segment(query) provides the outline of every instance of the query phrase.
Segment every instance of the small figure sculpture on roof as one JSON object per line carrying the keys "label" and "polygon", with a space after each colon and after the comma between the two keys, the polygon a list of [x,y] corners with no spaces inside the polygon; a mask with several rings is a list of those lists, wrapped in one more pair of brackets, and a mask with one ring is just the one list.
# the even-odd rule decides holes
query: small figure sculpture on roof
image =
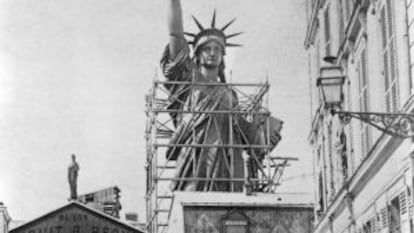
{"label": "small figure sculpture on roof", "polygon": [[79,170],[80,169],[79,165],[76,161],[76,157],[75,154],[73,154],[71,155],[72,161],[68,169],[68,178],[70,190],[70,199],[72,200],[76,200],[77,198],[77,181]]}

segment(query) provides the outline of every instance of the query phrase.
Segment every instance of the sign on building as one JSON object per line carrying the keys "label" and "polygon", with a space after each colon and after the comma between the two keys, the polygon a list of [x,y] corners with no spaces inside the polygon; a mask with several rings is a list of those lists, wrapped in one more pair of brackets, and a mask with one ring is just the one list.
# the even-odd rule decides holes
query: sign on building
{"label": "sign on building", "polygon": [[128,225],[115,218],[84,205],[78,202],[71,202],[71,203],[25,224],[10,231],[10,233],[142,233],[143,231]]}

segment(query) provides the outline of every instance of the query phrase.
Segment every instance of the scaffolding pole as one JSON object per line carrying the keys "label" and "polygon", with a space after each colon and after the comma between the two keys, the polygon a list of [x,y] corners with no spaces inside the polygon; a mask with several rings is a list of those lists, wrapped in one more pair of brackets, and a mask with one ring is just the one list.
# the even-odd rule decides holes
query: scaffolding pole
{"label": "scaffolding pole", "polygon": [[[293,161],[297,158],[280,156],[276,157],[269,156],[272,148],[270,141],[270,128],[268,98],[269,83],[203,83],[192,81],[187,82],[154,80],[150,93],[146,97],[146,113],[147,117],[146,136],[146,171],[147,175],[146,200],[147,222],[146,227],[147,233],[163,233],[168,231],[169,220],[174,200],[174,193],[169,186],[173,182],[201,181],[212,185],[216,182],[228,182],[230,186],[229,192],[234,192],[236,183],[244,183],[244,187],[250,186],[253,192],[266,192],[273,193],[280,184],[283,169],[289,165],[289,161]],[[196,131],[195,124],[192,125],[191,143],[184,143],[170,142],[176,130],[176,126],[170,114],[177,114],[193,116],[192,121],[197,114],[218,115],[228,117],[228,124],[229,135],[228,144],[218,144],[196,143]],[[229,155],[229,161],[227,165],[229,177],[215,177],[213,173],[210,177],[177,177],[175,172],[176,168],[176,161],[166,157],[166,151],[171,148],[183,148],[191,150],[193,160],[197,159],[196,151],[214,149],[223,151],[222,157]],[[201,110],[197,108],[196,101],[192,99],[191,104],[188,109],[173,109],[168,107],[174,101],[180,104],[185,104],[180,97],[184,92],[199,88],[214,88],[218,86],[231,90],[237,100],[237,105],[233,106],[235,100],[231,94],[230,96],[227,110]],[[234,124],[236,118],[242,118],[249,122],[256,116],[264,117],[264,127],[267,127],[265,144],[241,144],[234,139],[233,132],[238,126]],[[247,150],[251,153],[244,152],[244,177],[235,177],[234,172],[234,150]],[[168,89],[175,85],[184,85],[183,91],[172,97]],[[264,156],[259,158],[255,153],[255,149],[264,151]],[[251,173],[252,167],[245,164],[254,164],[257,173]],[[247,135],[241,135],[244,140]]]}

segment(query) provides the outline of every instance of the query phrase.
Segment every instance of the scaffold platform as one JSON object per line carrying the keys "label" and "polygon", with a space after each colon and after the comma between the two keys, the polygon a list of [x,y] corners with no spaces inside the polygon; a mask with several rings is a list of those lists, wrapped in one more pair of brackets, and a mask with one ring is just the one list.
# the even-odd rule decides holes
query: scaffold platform
{"label": "scaffold platform", "polygon": [[[209,83],[166,81],[154,80],[150,93],[146,95],[146,114],[147,118],[146,127],[146,172],[147,176],[146,189],[147,233],[159,233],[168,232],[169,220],[171,216],[171,210],[174,203],[174,191],[181,191],[170,187],[172,182],[204,182],[213,185],[220,182],[229,182],[228,193],[234,192],[240,195],[242,191],[248,195],[254,193],[265,193],[274,194],[281,181],[284,169],[289,166],[289,162],[298,159],[294,157],[271,155],[272,143],[269,134],[270,130],[269,91],[270,86],[268,82],[258,83]],[[196,177],[189,177],[177,176],[177,159],[165,156],[170,148],[188,148],[194,155],[203,148],[212,148],[225,151],[229,162],[224,166],[228,173],[228,177],[216,177],[212,176]],[[172,140],[176,135],[177,125],[173,118],[174,114],[180,114],[190,122],[200,114],[213,115],[218,114],[232,123],[227,125],[230,139],[228,144],[212,144],[198,143],[195,139],[188,143],[179,142]],[[186,91],[197,89],[199,87],[219,87],[230,91],[237,100],[237,105],[231,104],[235,100],[230,97],[229,108],[217,110],[201,110],[195,106],[188,108],[171,108],[171,103],[184,104],[180,95],[184,95]],[[249,124],[257,116],[261,116],[266,133],[264,142],[257,144],[233,139],[232,133],[238,125],[234,123],[236,118],[241,119]],[[244,177],[235,176],[234,154],[235,150],[243,150],[243,160],[248,159],[249,163],[244,162]],[[180,85],[184,89],[175,96],[171,96],[169,91],[173,85]],[[243,190],[237,189],[237,184],[243,184]],[[257,155],[256,150],[264,151],[263,155]],[[198,137],[194,133],[187,137]],[[197,130],[193,123],[193,133]],[[198,189],[195,193],[204,191]]]}

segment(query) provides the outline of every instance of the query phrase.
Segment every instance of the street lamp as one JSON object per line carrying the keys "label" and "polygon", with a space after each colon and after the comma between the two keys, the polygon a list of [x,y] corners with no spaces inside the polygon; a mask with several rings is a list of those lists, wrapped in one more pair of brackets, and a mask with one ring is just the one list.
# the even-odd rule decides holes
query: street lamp
{"label": "street lamp", "polygon": [[343,100],[343,91],[342,91],[345,78],[341,73],[340,67],[333,66],[331,67],[321,67],[321,75],[317,81],[317,85],[320,89],[321,96],[324,102],[328,107],[332,108],[335,106],[340,106]]}
{"label": "street lamp", "polygon": [[341,73],[341,68],[336,66],[321,67],[321,75],[317,81],[317,86],[319,87],[323,101],[333,115],[337,114],[342,123],[347,124],[350,122],[351,118],[356,118],[372,126],[385,133],[397,138],[408,138],[414,136],[414,114],[398,113],[361,112],[337,111],[335,107],[341,109],[343,98],[343,86],[345,78]]}

